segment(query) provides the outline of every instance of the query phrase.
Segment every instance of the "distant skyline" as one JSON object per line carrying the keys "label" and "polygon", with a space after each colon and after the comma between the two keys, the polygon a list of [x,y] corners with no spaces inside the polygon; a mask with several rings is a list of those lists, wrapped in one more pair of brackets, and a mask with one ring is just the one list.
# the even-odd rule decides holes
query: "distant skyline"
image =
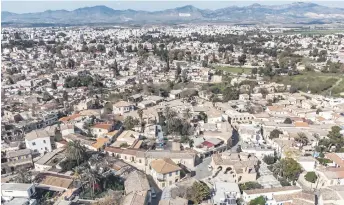
{"label": "distant skyline", "polygon": [[[203,9],[217,9],[232,6],[247,6],[252,4],[257,3],[264,5],[279,5],[292,3],[298,1],[253,1],[255,0],[238,2],[239,1],[70,1],[66,0],[58,1],[53,1],[47,0],[45,1],[1,1],[2,7],[1,11],[6,11],[10,12],[19,13],[42,12],[48,10],[67,10],[69,11],[84,7],[89,7],[93,6],[102,5],[118,10],[123,10],[128,9],[150,11],[154,11],[174,8],[183,6],[188,5],[192,5],[198,8]],[[309,2],[330,7],[337,7],[344,8],[344,1],[306,1],[301,2]]]}

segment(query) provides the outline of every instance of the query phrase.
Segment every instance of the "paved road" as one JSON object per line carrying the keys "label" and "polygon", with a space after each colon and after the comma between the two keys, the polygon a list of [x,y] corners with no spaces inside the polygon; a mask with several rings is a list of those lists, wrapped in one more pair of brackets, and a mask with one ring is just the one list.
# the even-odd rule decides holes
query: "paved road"
{"label": "paved road", "polygon": [[195,173],[195,178],[199,180],[206,178],[211,176],[212,174],[211,170],[208,169],[208,165],[210,165],[211,161],[211,157],[210,157],[203,159],[203,162],[198,165],[197,166],[195,170],[196,174]]}
{"label": "paved road", "polygon": [[236,151],[239,145],[241,145],[241,139],[238,132],[235,130],[233,131],[232,144],[231,151],[233,152],[237,152]]}

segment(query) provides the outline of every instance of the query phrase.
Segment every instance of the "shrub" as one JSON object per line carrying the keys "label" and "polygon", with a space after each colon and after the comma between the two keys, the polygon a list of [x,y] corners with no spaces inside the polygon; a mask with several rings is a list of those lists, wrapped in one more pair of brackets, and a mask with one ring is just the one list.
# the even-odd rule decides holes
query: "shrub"
{"label": "shrub", "polygon": [[332,160],[324,158],[317,158],[317,160],[318,160],[320,164],[325,165],[328,163],[332,163]]}
{"label": "shrub", "polygon": [[270,139],[279,138],[279,135],[283,133],[279,130],[275,129],[272,131],[271,132],[269,137]]}
{"label": "shrub", "polygon": [[254,199],[249,202],[249,205],[265,205],[266,203],[266,201],[264,197],[263,196],[259,196],[261,197],[258,197]]}
{"label": "shrub", "polygon": [[77,166],[77,162],[76,160],[72,160],[68,159],[66,160],[61,162],[60,165],[62,169],[62,171],[69,171],[73,169],[73,168]]}
{"label": "shrub", "polygon": [[270,165],[275,163],[276,162],[276,158],[272,155],[266,155],[263,157],[263,161],[267,164]]}
{"label": "shrub", "polygon": [[260,184],[256,182],[252,181],[253,182],[248,182],[241,184],[239,184],[240,191],[241,190],[246,190],[259,189],[264,187]]}
{"label": "shrub", "polygon": [[292,120],[290,118],[286,118],[284,122],[286,124],[292,124]]}
{"label": "shrub", "polygon": [[291,186],[291,184],[287,181],[288,180],[284,178],[280,178],[278,179],[280,183],[283,187],[286,186]]}
{"label": "shrub", "polygon": [[315,183],[318,177],[317,176],[315,173],[316,172],[307,172],[307,175],[306,173],[305,178],[308,182]]}

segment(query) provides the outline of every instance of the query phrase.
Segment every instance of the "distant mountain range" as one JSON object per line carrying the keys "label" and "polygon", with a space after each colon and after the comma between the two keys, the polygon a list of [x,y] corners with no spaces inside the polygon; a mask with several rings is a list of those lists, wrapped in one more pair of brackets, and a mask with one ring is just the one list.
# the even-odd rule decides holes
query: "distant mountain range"
{"label": "distant mountain range", "polygon": [[154,23],[179,23],[202,22],[218,22],[241,23],[303,23],[307,24],[318,23],[323,23],[344,22],[344,8],[332,8],[312,3],[295,2],[295,3],[280,5],[275,5],[271,6],[267,5],[253,4],[249,6],[241,7],[233,6],[215,10],[203,10],[190,5],[177,8],[151,12],[136,10],[117,10],[104,6],[84,7],[72,11],[62,10],[49,10],[42,12],[18,14],[4,11],[1,13],[2,17],[2,25],[29,24],[48,24],[71,25],[94,24],[114,24],[133,23],[137,24]]}

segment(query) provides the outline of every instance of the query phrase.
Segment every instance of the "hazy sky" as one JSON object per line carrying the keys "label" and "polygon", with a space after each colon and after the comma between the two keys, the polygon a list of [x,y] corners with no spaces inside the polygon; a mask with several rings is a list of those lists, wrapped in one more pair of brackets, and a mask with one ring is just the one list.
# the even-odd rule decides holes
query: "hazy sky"
{"label": "hazy sky", "polygon": [[[215,9],[222,8],[230,6],[246,6],[255,3],[266,5],[286,4],[294,1],[257,1],[252,0],[244,1],[210,1],[154,1],[122,1],[73,1],[66,0],[54,1],[49,0],[41,1],[18,1],[8,0],[6,1],[2,0],[1,2],[2,6],[1,10],[6,11],[18,13],[39,12],[47,10],[60,10],[58,9],[73,10],[79,8],[88,6],[103,5],[107,6],[114,9],[120,9],[118,10],[129,9],[151,11],[161,10],[166,9],[178,7],[188,5],[192,5],[202,9]],[[331,7],[340,7],[344,8],[344,1],[316,1],[304,0],[304,2],[311,2]]]}

